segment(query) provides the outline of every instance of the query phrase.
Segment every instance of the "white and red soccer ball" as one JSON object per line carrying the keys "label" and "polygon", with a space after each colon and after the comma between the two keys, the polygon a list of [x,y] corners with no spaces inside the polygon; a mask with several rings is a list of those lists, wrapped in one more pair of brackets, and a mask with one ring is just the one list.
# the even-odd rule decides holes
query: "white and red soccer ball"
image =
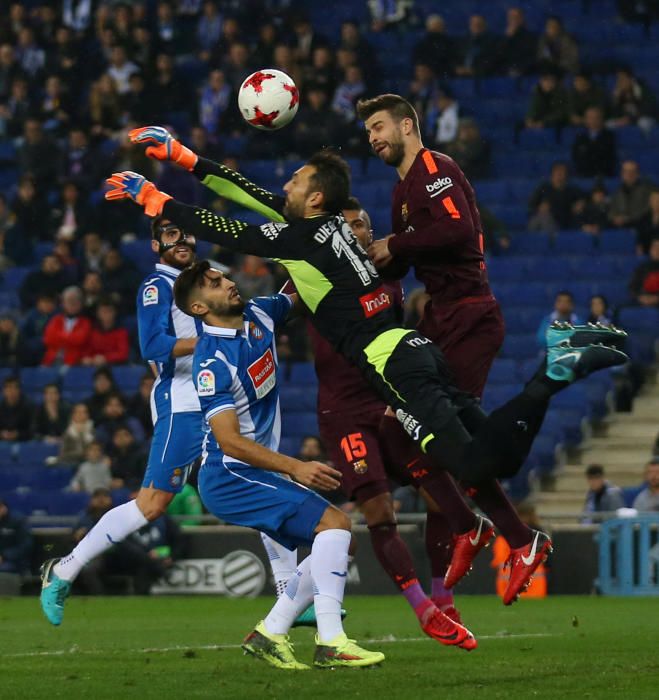
{"label": "white and red soccer ball", "polygon": [[299,92],[294,82],[288,75],[281,71],[273,69],[263,69],[252,74],[243,82],[238,95],[238,105],[242,116],[248,123],[256,128],[264,130],[277,130],[288,124],[296,114],[299,106]]}

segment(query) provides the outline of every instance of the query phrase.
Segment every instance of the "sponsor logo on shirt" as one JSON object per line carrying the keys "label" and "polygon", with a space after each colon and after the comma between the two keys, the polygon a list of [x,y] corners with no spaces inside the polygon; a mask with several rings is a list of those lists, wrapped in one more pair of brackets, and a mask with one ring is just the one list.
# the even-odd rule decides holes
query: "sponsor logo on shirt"
{"label": "sponsor logo on shirt", "polygon": [[419,347],[433,342],[427,338],[420,336],[416,336],[406,340],[405,342],[412,347]]}
{"label": "sponsor logo on shirt", "polygon": [[158,287],[154,285],[149,285],[144,288],[143,293],[143,306],[146,306],[154,304],[158,304]]}
{"label": "sponsor logo on shirt", "polygon": [[287,227],[287,224],[270,222],[265,224],[260,227],[262,232],[265,237],[271,240],[275,240],[279,235],[279,234],[282,229]]}
{"label": "sponsor logo on shirt", "polygon": [[396,417],[406,432],[416,441],[418,440],[421,427],[421,425],[413,416],[400,409],[396,409]]}
{"label": "sponsor logo on shirt", "polygon": [[382,286],[375,291],[360,297],[360,302],[363,308],[366,317],[369,318],[382,311],[382,310],[391,306],[391,299]]}
{"label": "sponsor logo on shirt", "polygon": [[276,381],[275,364],[272,352],[269,348],[261,357],[249,366],[247,370],[253,385],[257,398],[260,399],[269,393],[275,385]]}
{"label": "sponsor logo on shirt", "polygon": [[215,394],[215,378],[214,374],[211,370],[205,369],[199,372],[197,376],[197,392],[199,396],[211,396]]}
{"label": "sponsor logo on shirt", "polygon": [[426,185],[426,189],[430,194],[431,198],[436,196],[453,186],[452,178],[448,177],[439,178],[432,183]]}

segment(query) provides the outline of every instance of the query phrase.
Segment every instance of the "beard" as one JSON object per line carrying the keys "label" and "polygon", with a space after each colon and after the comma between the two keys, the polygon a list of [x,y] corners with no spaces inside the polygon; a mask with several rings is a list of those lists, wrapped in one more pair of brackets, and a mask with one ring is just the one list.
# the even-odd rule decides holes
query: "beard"
{"label": "beard", "polygon": [[230,302],[216,302],[207,303],[210,313],[217,317],[224,318],[234,318],[242,315],[245,308],[246,304],[241,298]]}
{"label": "beard", "polygon": [[383,159],[386,164],[397,168],[403,161],[405,154],[405,148],[402,141],[389,142],[389,155]]}
{"label": "beard", "polygon": [[190,252],[189,258],[186,262],[178,261],[176,250],[175,248],[168,250],[161,256],[167,265],[182,270],[195,262],[196,257],[194,247],[184,243],[179,246],[185,246]]}

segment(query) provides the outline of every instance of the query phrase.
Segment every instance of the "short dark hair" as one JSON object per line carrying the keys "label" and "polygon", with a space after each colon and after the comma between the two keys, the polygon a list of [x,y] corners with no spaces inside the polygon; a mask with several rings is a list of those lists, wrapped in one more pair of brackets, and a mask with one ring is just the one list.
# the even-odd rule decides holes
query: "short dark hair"
{"label": "short dark hair", "polygon": [[363,209],[362,205],[358,199],[354,196],[350,196],[346,201],[343,208],[349,210],[356,210],[358,211]]}
{"label": "short dark hair", "polygon": [[412,119],[416,134],[420,136],[419,118],[416,111],[410,102],[399,95],[387,93],[369,99],[359,100],[356,107],[358,118],[363,121],[365,121],[374,114],[379,111],[387,111],[391,117],[399,122],[406,118]]}
{"label": "short dark hair", "polygon": [[324,210],[330,213],[337,213],[343,209],[350,195],[351,178],[349,164],[340,156],[328,148],[313,154],[306,164],[313,167],[317,170],[310,178],[310,186],[322,192],[324,196]]}
{"label": "short dark hair", "polygon": [[591,464],[586,468],[585,474],[587,478],[596,477],[604,477],[604,467],[598,464]]}
{"label": "short dark hair", "polygon": [[6,377],[3,382],[2,384],[3,388],[13,384],[18,385],[20,389],[21,384],[19,377],[13,375],[9,375],[11,376]]}
{"label": "short dark hair", "polygon": [[183,312],[190,316],[194,316],[190,309],[190,297],[194,289],[201,287],[201,282],[204,276],[211,266],[208,260],[203,260],[194,263],[181,271],[176,280],[173,288],[175,305]]}
{"label": "short dark hair", "polygon": [[558,291],[555,298],[557,299],[559,297],[564,296],[569,297],[571,301],[574,301],[574,297],[572,293],[570,291],[566,290],[563,289]]}

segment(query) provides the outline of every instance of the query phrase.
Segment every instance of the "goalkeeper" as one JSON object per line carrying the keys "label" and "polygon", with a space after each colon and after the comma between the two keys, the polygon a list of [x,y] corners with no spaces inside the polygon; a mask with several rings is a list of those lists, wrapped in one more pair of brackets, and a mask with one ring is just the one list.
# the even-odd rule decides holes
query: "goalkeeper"
{"label": "goalkeeper", "polygon": [[271,258],[286,267],[317,330],[342,354],[354,363],[379,394],[392,407],[404,428],[436,464],[456,477],[476,483],[485,478],[513,476],[520,469],[539,430],[552,395],[599,369],[624,363],[628,357],[619,350],[624,334],[601,328],[561,326],[548,331],[546,360],[520,394],[487,416],[473,398],[455,388],[441,352],[426,338],[414,331],[399,328],[377,272],[340,213],[350,191],[350,169],[343,159],[328,151],[317,153],[294,173],[284,187],[285,198],[269,193],[228,168],[198,157],[161,127],[147,127],[130,132],[134,142],[148,144],[147,155],[180,164],[219,194],[261,213],[274,222],[255,227],[176,201],[134,172],[115,173],[107,182],[112,188],[105,196],[110,200],[130,199],[143,206],[148,216],[164,215],[191,234],[232,250]]}

